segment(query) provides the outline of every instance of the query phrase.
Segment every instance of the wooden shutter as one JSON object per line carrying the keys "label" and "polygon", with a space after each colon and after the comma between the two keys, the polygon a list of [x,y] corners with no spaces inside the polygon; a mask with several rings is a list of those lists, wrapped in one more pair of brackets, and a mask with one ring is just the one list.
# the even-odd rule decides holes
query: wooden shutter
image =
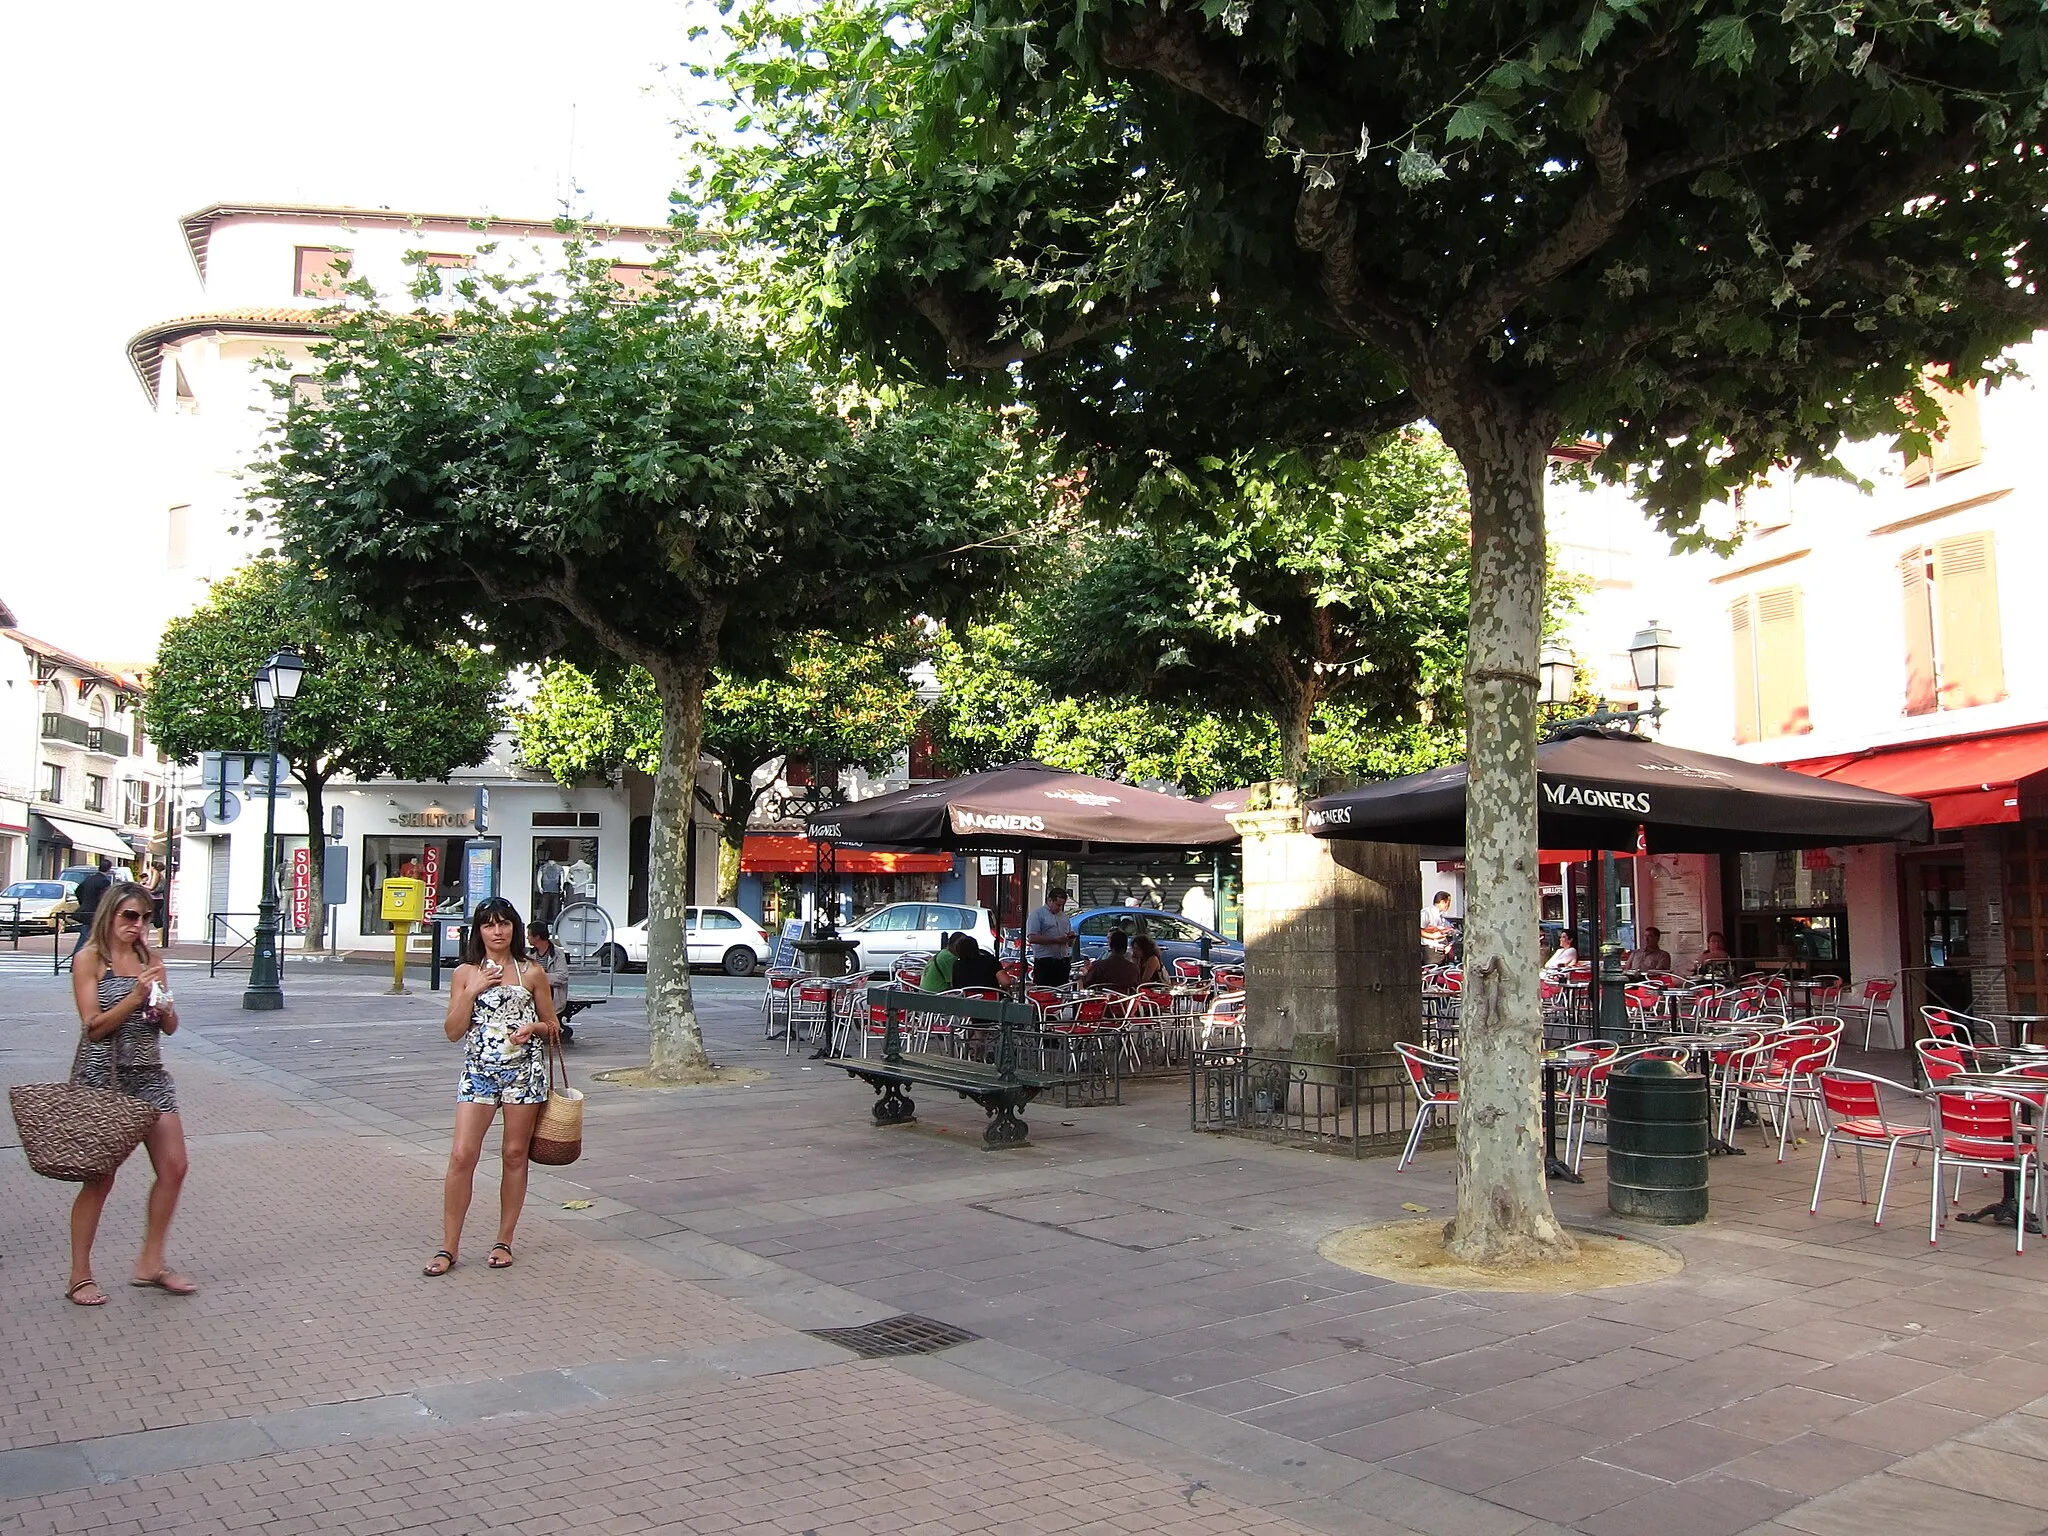
{"label": "wooden shutter", "polygon": [[1936,681],[1933,623],[1930,602],[1931,595],[1927,575],[1928,550],[1916,547],[1900,557],[1899,565],[1902,587],[1902,608],[1905,645],[1905,713],[1910,716],[1935,712],[1939,703]]}
{"label": "wooden shutter", "polygon": [[1741,745],[1760,740],[1756,659],[1751,618],[1751,599],[1745,595],[1730,606],[1730,613],[1733,654],[1732,674],[1734,686],[1734,740]]}
{"label": "wooden shutter", "polygon": [[1947,539],[1935,544],[1933,554],[1940,707],[1946,710],[1995,702],[2006,697],[2002,659],[2002,634],[1992,533],[1986,532]]}
{"label": "wooden shutter", "polygon": [[1938,387],[1935,394],[1942,403],[1946,425],[1945,436],[1933,445],[1933,470],[1938,475],[1945,475],[1980,464],[1983,454],[1980,386],[1972,383],[1959,390]]}
{"label": "wooden shutter", "polygon": [[1758,713],[1761,730],[1766,738],[1805,733],[1812,729],[1809,711],[1801,590],[1796,586],[1765,591],[1756,596],[1755,632],[1756,636]]}

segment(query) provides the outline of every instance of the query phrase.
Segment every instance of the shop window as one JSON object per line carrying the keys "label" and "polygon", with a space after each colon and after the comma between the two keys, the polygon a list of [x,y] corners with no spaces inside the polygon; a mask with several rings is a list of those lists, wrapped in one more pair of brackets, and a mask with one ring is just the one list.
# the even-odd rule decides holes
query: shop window
{"label": "shop window", "polygon": [[[531,920],[553,924],[563,908],[577,901],[595,901],[599,847],[597,838],[538,837],[533,840],[532,877],[529,906]],[[542,813],[536,813],[534,821],[538,822]]]}
{"label": "shop window", "polygon": [[313,247],[295,247],[294,296],[327,299],[337,298],[343,285],[348,279],[348,271],[353,259],[353,250],[325,246]]}
{"label": "shop window", "polygon": [[589,811],[534,811],[531,817],[531,825],[537,828],[599,828],[602,823],[602,813]]}
{"label": "shop window", "polygon": [[1916,715],[1995,702],[2006,698],[2002,653],[2002,629],[1993,534],[1988,532],[1955,537],[1907,551],[1900,560],[1905,648],[1906,691],[1905,714]]}
{"label": "shop window", "polygon": [[1738,902],[1733,949],[1739,960],[1773,966],[1785,965],[1808,971],[1825,970],[1845,975],[1849,958],[1843,862],[1834,849],[1806,849],[1736,855]]}
{"label": "shop window", "polygon": [[1906,460],[1903,480],[1910,487],[1980,464],[1983,454],[1981,415],[1981,385],[1972,383],[1955,390],[1947,385],[1944,374],[1931,373],[1925,382],[1941,407],[1944,420],[1944,435],[1932,445],[1932,454]]}
{"label": "shop window", "polygon": [[1812,731],[1809,711],[1801,588],[1795,586],[1768,590],[1738,599],[1730,608],[1735,704],[1734,740],[1744,744]]}
{"label": "shop window", "polygon": [[392,926],[381,917],[381,893],[384,880],[393,876],[422,879],[426,883],[428,912],[462,912],[464,896],[460,886],[463,839],[414,836],[366,837],[363,841],[359,930],[364,935],[391,934]]}

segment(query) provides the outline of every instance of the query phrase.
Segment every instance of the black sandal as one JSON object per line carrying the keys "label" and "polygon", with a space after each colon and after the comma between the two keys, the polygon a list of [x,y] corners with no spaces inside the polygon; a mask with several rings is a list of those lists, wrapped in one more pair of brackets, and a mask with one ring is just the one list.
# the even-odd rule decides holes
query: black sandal
{"label": "black sandal", "polygon": [[[513,1250],[509,1244],[500,1242],[493,1245],[487,1262],[488,1267],[499,1270],[511,1267],[514,1261]],[[496,1257],[501,1250],[505,1256],[502,1262]]]}
{"label": "black sandal", "polygon": [[[422,1271],[423,1275],[430,1278],[437,1278],[447,1274],[456,1266],[456,1255],[444,1249],[436,1251]],[[446,1263],[440,1264],[443,1259]]]}

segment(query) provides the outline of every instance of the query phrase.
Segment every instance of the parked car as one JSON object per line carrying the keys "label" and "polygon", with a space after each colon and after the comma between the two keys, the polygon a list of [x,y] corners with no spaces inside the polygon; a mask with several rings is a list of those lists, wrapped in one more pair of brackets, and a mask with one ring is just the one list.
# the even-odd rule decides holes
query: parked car
{"label": "parked car", "polygon": [[[771,941],[757,922],[743,911],[728,907],[691,907],[686,910],[686,942],[689,965],[719,968],[731,976],[752,976],[772,955]],[[646,966],[648,949],[647,920],[616,930],[610,944],[599,951],[598,962],[619,970]]]}
{"label": "parked car", "polygon": [[1158,945],[1163,961],[1170,967],[1177,958],[1203,958],[1203,940],[1208,942],[1207,959],[1240,965],[1245,957],[1243,947],[1212,929],[1181,916],[1150,908],[1124,906],[1088,909],[1071,915],[1071,921],[1080,941],[1081,957],[1090,960],[1107,952],[1109,932],[1120,927],[1134,937],[1147,934]]}
{"label": "parked car", "polygon": [[16,881],[0,891],[0,932],[12,937],[27,932],[48,932],[54,927],[59,916],[75,912],[77,908],[74,886],[62,880]]}
{"label": "parked car", "polygon": [[991,915],[986,909],[951,903],[922,903],[902,902],[882,906],[841,931],[841,936],[858,945],[857,967],[872,972],[889,968],[905,953],[928,954],[937,952],[945,934],[969,932],[985,950],[995,951],[996,941]]}

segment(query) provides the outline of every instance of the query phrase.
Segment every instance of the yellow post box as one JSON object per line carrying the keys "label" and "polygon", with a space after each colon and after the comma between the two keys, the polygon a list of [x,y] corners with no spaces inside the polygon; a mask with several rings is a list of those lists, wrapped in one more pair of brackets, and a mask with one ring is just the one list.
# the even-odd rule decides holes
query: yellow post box
{"label": "yellow post box", "polygon": [[411,926],[425,919],[426,886],[424,881],[415,878],[391,877],[385,880],[381,888],[381,916],[394,925],[395,938],[392,995],[405,995],[404,978],[406,952]]}

